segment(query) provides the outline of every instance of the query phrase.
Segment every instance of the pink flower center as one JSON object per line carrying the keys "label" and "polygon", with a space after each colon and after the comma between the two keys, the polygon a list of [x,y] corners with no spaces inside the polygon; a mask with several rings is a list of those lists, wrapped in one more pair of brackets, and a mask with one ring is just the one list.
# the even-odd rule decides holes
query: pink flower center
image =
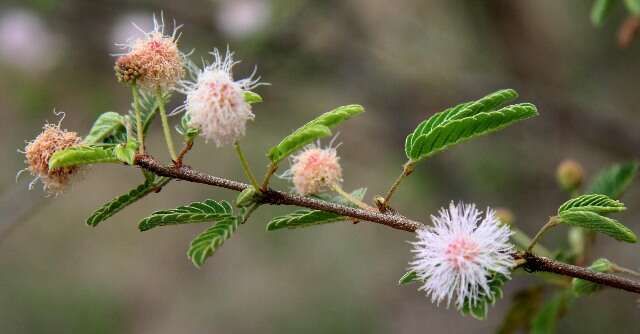
{"label": "pink flower center", "polygon": [[234,109],[237,104],[235,100],[237,96],[236,97],[236,92],[230,83],[224,82],[220,83],[220,82],[215,81],[207,84],[208,89],[206,93],[210,99],[217,102],[219,106],[228,106]]}
{"label": "pink flower center", "polygon": [[479,254],[479,248],[476,242],[465,237],[459,237],[449,244],[446,249],[445,254],[446,259],[449,263],[454,269],[458,270],[466,264],[474,262]]}

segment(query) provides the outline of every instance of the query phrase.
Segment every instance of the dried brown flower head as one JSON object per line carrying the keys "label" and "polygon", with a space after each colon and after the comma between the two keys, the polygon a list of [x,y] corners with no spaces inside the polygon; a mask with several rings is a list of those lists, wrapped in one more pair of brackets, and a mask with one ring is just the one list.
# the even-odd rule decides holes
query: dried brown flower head
{"label": "dried brown flower head", "polygon": [[44,190],[51,194],[57,195],[62,192],[66,185],[69,183],[70,177],[78,171],[78,167],[67,167],[49,170],[49,160],[54,153],[60,150],[75,146],[79,144],[81,139],[76,132],[71,132],[61,129],[59,124],[45,124],[43,131],[35,139],[28,143],[24,151],[25,157],[25,162],[30,173],[42,182]]}

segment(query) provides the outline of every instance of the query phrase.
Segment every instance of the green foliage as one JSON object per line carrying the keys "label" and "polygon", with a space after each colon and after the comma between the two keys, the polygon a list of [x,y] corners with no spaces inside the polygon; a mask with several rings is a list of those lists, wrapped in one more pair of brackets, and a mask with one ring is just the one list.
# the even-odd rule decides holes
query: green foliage
{"label": "green foliage", "polygon": [[483,320],[487,317],[489,306],[494,305],[498,299],[502,298],[503,294],[502,287],[508,279],[507,277],[499,273],[494,273],[488,282],[488,285],[490,290],[489,294],[483,291],[480,294],[479,299],[475,301],[475,303],[468,299],[465,300],[461,313],[464,315],[470,315],[479,320]]}
{"label": "green foliage", "polygon": [[[137,86],[139,97],[139,108],[141,115],[143,126],[143,131],[145,135],[148,131],[149,127],[156,115],[158,110],[158,103],[157,98],[155,94],[148,94],[141,90]],[[131,111],[130,109],[129,116],[133,119],[135,119],[135,115],[133,111],[135,107],[132,102]],[[168,99],[168,94],[163,95],[163,99]]]}
{"label": "green foliage", "polygon": [[236,206],[239,207],[248,207],[258,202],[258,201],[261,197],[259,193],[253,187],[249,187],[245,189],[237,196],[236,201]]}
{"label": "green foliage", "polygon": [[55,152],[51,157],[49,161],[49,168],[51,169],[98,163],[113,163],[119,161],[114,152],[113,147],[85,146],[79,146],[66,149]]}
{"label": "green foliage", "polygon": [[601,26],[608,17],[612,10],[618,0],[595,0],[592,6],[591,11],[591,21],[594,26]]}
{"label": "green foliage", "polygon": [[565,289],[557,292],[546,302],[532,320],[530,333],[535,334],[546,334],[555,333],[558,318],[560,317],[562,313],[566,311],[572,299],[570,291]]}
{"label": "green foliage", "polygon": [[571,210],[567,210],[559,214],[560,223],[562,223],[587,229],[605,234],[617,240],[633,243],[637,242],[637,237],[630,229],[613,219],[606,217],[594,212],[589,211]]}
{"label": "green foliage", "polygon": [[[266,231],[271,231],[283,229],[292,229],[299,228],[344,221],[351,219],[335,213],[318,210],[300,209],[286,215],[275,217],[267,224]],[[352,206],[354,205],[347,201],[339,196],[336,197],[323,199],[335,203]],[[351,196],[361,200],[366,192],[366,188],[361,188],[352,192]]]}
{"label": "green foliage", "polygon": [[263,102],[263,101],[262,97],[258,94],[254,92],[250,91],[244,91],[244,96],[243,96],[245,101],[250,104],[259,103]]}
{"label": "green foliage", "polygon": [[200,234],[192,241],[188,250],[187,255],[196,267],[200,267],[208,257],[213,255],[218,248],[226,241],[237,228],[240,222],[236,216],[224,215],[218,218],[216,224],[210,227]]}
{"label": "green foliage", "polygon": [[540,286],[535,286],[533,287],[526,288],[516,293],[500,327],[496,334],[512,334],[519,333],[518,330],[521,330],[525,333],[529,333],[533,316],[537,314],[542,303],[543,293],[543,288]]}
{"label": "green foliage", "polygon": [[602,171],[596,175],[588,188],[587,193],[598,194],[603,194],[615,199],[619,198],[629,186],[637,173],[640,164],[636,161],[614,165]]}
{"label": "green foliage", "polygon": [[[576,296],[583,296],[591,294],[601,289],[603,287],[600,285],[586,280],[574,278],[572,281],[572,290]],[[612,272],[613,264],[608,260],[604,258],[599,258],[591,264],[588,268],[591,270],[598,272]]]}
{"label": "green foliage", "polygon": [[416,128],[413,133],[409,134],[405,143],[405,148],[407,156],[409,156],[409,152],[408,148],[413,147],[415,138],[428,133],[438,126],[445,124],[449,121],[459,119],[466,117],[472,116],[480,112],[487,112],[492,111],[496,108],[503,105],[507,102],[517,98],[518,93],[511,89],[506,89],[497,91],[482,98],[476,101],[465,102],[435,114],[426,120],[420,123]]}
{"label": "green foliage", "polygon": [[400,285],[411,284],[409,283],[419,282],[420,280],[416,272],[414,271],[408,271],[399,279],[398,284]]}
{"label": "green foliage", "polygon": [[149,194],[157,189],[162,187],[170,181],[170,178],[162,177],[157,177],[153,175],[151,177],[147,178],[145,182],[127,193],[120,196],[105,204],[91,215],[86,221],[87,225],[95,227],[101,222],[106,220],[129,205],[130,205]]}
{"label": "green foliage", "polygon": [[116,112],[105,112],[98,117],[94,123],[88,135],[83,139],[83,144],[87,145],[91,145],[95,144],[102,143],[104,139],[120,131],[124,131],[125,127],[124,122],[124,117]]}
{"label": "green foliage", "polygon": [[605,195],[599,194],[588,194],[586,195],[582,195],[569,200],[560,206],[558,210],[559,214],[563,212],[572,211],[588,211],[602,214],[607,213],[624,211],[626,208],[624,204]]}
{"label": "green foliage", "polygon": [[295,151],[317,139],[332,135],[331,128],[344,121],[364,111],[363,107],[359,105],[346,105],[323,114],[311,121],[307,123],[286,137],[277,145],[270,149],[267,155],[272,163],[277,163]]}
{"label": "green foliage", "polygon": [[640,0],[625,0],[624,3],[627,9],[631,14],[635,15],[639,15],[640,13]]}
{"label": "green foliage", "polygon": [[272,231],[286,228],[291,229],[304,227],[308,227],[321,224],[325,224],[343,221],[350,219],[334,213],[317,210],[312,210],[300,209],[286,215],[272,218],[266,227],[267,231]]}
{"label": "green foliage", "polygon": [[196,136],[197,137],[200,132],[201,131],[197,128],[196,128],[189,126],[190,121],[190,117],[188,113],[184,113],[181,119],[181,120],[180,124],[176,126],[176,131],[182,135],[185,139],[185,141],[193,140]]}
{"label": "green foliage", "polygon": [[218,202],[210,199],[200,202],[195,202],[185,206],[181,206],[175,209],[157,211],[153,213],[139,222],[139,230],[144,231],[160,226],[184,224],[207,222],[225,219],[233,214],[231,205],[225,201]]}
{"label": "green foliage", "polygon": [[415,131],[407,136],[405,143],[405,153],[412,162],[420,161],[451,146],[479,136],[499,130],[515,122],[529,118],[538,114],[535,106],[528,103],[518,104],[500,108],[505,103],[517,97],[517,93],[512,90],[501,90],[474,102],[464,103],[436,114],[419,124]]}

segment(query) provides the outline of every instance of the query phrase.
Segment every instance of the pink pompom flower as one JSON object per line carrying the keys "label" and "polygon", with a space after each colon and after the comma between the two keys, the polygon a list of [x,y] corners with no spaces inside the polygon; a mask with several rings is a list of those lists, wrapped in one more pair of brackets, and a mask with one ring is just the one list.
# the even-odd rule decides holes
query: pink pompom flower
{"label": "pink pompom flower", "polygon": [[492,274],[499,273],[508,278],[515,263],[512,255],[514,248],[509,239],[512,233],[508,226],[501,224],[492,209],[488,208],[485,216],[481,219],[481,213],[474,204],[460,204],[456,205],[452,202],[448,209],[442,208],[437,216],[430,216],[434,225],[417,230],[417,241],[413,243],[414,261],[410,262],[410,267],[424,283],[420,288],[430,295],[433,302],[439,303],[446,299],[447,307],[453,299],[457,309],[462,309],[466,301],[475,306],[481,295],[491,297],[492,293],[488,284]]}
{"label": "pink pompom flower", "polygon": [[179,89],[186,97],[184,104],[176,109],[174,113],[185,111],[190,120],[189,125],[199,129],[201,134],[207,141],[212,140],[219,147],[233,143],[245,134],[247,121],[255,119],[250,104],[244,100],[244,92],[263,84],[258,82],[260,78],[254,78],[256,70],[249,77],[238,80],[233,80],[232,69],[238,62],[233,59],[233,53],[228,50],[224,56],[215,48],[211,53],[214,59],[212,64],[205,66],[203,70],[193,69],[197,76],[196,82],[182,81]]}
{"label": "pink pompom flower", "polygon": [[319,143],[307,145],[301,152],[291,157],[291,168],[281,176],[292,180],[296,192],[302,195],[314,194],[329,190],[335,185],[339,185],[342,181],[342,170],[336,150],[331,144],[327,148],[322,148]]}

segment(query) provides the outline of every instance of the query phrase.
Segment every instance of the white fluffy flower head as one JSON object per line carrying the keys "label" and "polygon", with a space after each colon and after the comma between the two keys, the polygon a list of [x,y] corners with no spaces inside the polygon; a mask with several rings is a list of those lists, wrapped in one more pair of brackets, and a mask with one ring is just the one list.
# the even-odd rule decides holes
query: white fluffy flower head
{"label": "white fluffy flower head", "polygon": [[281,176],[292,180],[296,192],[303,195],[315,194],[324,191],[329,190],[332,185],[339,184],[342,180],[342,170],[337,153],[336,147],[332,147],[332,142],[327,148],[322,148],[319,143],[307,145],[300,153],[291,157],[291,168]]}
{"label": "white fluffy flower head", "polygon": [[499,273],[508,277],[514,264],[512,256],[513,248],[508,239],[512,233],[509,227],[501,224],[492,209],[488,208],[485,216],[481,219],[481,213],[474,204],[460,204],[456,205],[452,202],[448,209],[442,208],[437,216],[431,216],[433,226],[416,230],[418,241],[412,243],[414,247],[415,259],[410,263],[410,267],[424,283],[420,288],[430,295],[433,302],[439,303],[446,299],[447,307],[453,299],[457,308],[461,310],[466,300],[473,305],[477,303],[481,294],[491,295],[488,282],[493,273]]}
{"label": "white fluffy flower head", "polygon": [[216,48],[212,53],[214,60],[212,64],[205,66],[203,70],[198,70],[196,82],[190,82],[186,81],[181,83],[181,91],[187,96],[184,104],[175,111],[185,110],[190,119],[190,125],[199,129],[206,140],[213,140],[218,147],[232,143],[245,134],[246,122],[254,119],[251,106],[244,98],[244,92],[258,86],[258,79],[254,79],[255,72],[247,78],[234,81],[232,74],[232,68],[237,62],[233,58],[233,54],[227,50],[224,58]]}

